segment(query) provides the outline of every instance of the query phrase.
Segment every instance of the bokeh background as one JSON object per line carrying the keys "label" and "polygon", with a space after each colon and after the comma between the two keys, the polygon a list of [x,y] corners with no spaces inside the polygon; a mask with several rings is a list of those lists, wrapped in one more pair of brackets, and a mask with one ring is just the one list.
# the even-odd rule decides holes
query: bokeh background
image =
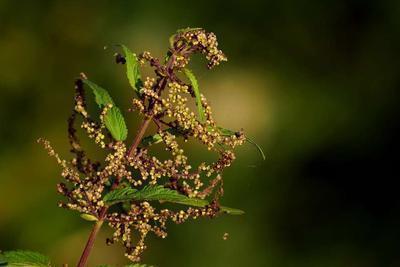
{"label": "bokeh background", "polygon": [[[181,225],[170,225],[168,239],[149,238],[143,262],[160,266],[363,266],[400,266],[400,215],[399,191],[396,181],[399,177],[399,128],[400,8],[400,1],[313,0],[307,1],[270,0],[258,1],[159,1],[12,1],[0,0],[0,250],[31,249],[50,255],[56,264],[69,263],[73,266],[78,260],[91,227],[75,213],[57,208],[56,182],[60,180],[58,167],[34,141],[39,137],[48,138],[63,157],[69,157],[66,135],[66,121],[72,107],[73,81],[82,70],[93,80],[109,89],[119,106],[127,110],[132,92],[125,77],[123,67],[113,63],[113,50],[103,50],[104,45],[124,43],[137,52],[147,50],[162,58],[168,45],[168,38],[177,29],[185,27],[203,27],[216,33],[229,61],[212,71],[207,71],[200,56],[191,65],[198,77],[201,88],[213,105],[217,121],[228,128],[238,129],[242,128],[265,149],[267,160],[263,161],[253,147],[246,146],[238,150],[238,160],[226,173],[224,204],[246,210],[246,215],[239,217],[224,216],[211,220],[197,220]],[[108,247],[103,242],[110,232],[105,229],[97,240],[89,266],[103,263],[120,265],[127,262],[119,245]],[[131,137],[138,122],[134,114],[127,114]],[[225,241],[221,238],[226,231],[230,238]],[[190,153],[202,153],[193,148]]]}

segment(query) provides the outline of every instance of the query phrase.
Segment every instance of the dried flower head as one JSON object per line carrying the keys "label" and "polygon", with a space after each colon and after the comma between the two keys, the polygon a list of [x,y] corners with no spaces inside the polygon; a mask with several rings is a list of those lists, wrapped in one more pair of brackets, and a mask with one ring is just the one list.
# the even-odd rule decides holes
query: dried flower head
{"label": "dried flower head", "polygon": [[[133,143],[128,146],[126,141],[127,133],[124,118],[106,90],[90,81],[83,74],[75,83],[75,105],[71,116],[68,121],[68,136],[74,157],[68,161],[60,159],[47,140],[39,139],[51,156],[55,157],[62,170],[61,175],[66,181],[57,185],[57,191],[66,198],[58,206],[81,212],[84,218],[97,221],[96,227],[105,222],[114,229],[114,234],[107,241],[108,245],[118,241],[124,245],[126,257],[135,262],[140,260],[140,255],[146,247],[145,238],[150,231],[163,239],[167,236],[167,222],[183,223],[190,218],[207,217],[212,218],[222,212],[240,215],[240,210],[220,206],[220,198],[223,194],[223,170],[231,165],[235,158],[233,149],[245,142],[246,138],[242,131],[230,131],[217,125],[205,96],[200,93],[197,81],[192,72],[185,68],[192,54],[201,53],[205,55],[208,61],[208,69],[227,59],[218,46],[216,35],[200,28],[181,30],[171,37],[171,45],[164,64],[148,52],[141,53],[137,58],[127,47],[122,46],[123,54],[116,54],[116,63],[126,65],[129,82],[136,94],[130,110],[138,112],[143,119]],[[195,166],[190,163],[190,159],[182,147],[182,141],[196,139],[209,150],[219,155],[214,163],[203,162]],[[77,136],[77,127],[82,128],[97,145],[108,152],[103,164],[88,158]],[[84,89],[85,85],[94,92],[96,102],[101,110],[99,120],[92,119],[88,113]],[[170,154],[169,159],[159,159],[151,148],[160,142]],[[155,201],[179,203],[190,207],[170,209],[154,207]],[[154,69],[155,76],[142,79],[140,74],[139,66],[147,63]],[[157,132],[145,137],[146,130],[152,122],[157,126]],[[189,101],[195,101],[198,110],[191,110]],[[85,250],[79,266],[85,265]]]}

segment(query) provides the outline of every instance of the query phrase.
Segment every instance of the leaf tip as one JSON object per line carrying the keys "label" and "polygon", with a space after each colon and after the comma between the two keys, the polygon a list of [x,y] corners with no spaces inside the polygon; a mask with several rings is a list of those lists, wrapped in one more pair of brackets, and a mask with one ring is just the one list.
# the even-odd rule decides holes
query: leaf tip
{"label": "leaf tip", "polygon": [[245,211],[239,209],[226,207],[221,206],[221,208],[220,206],[221,212],[231,215],[241,215],[245,214]]}

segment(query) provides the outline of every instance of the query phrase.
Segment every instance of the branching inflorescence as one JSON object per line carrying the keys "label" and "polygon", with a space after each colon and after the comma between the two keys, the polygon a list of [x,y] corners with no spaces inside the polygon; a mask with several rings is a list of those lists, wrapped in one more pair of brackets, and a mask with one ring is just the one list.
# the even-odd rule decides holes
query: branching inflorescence
{"label": "branching inflorescence", "polygon": [[[179,30],[170,39],[170,48],[165,59],[161,61],[146,51],[137,56],[126,47],[121,45],[122,54],[116,54],[116,63],[126,65],[128,80],[136,94],[132,101],[131,111],[137,111],[144,118],[131,145],[126,146],[127,131],[124,118],[107,91],[87,79],[83,73],[75,83],[75,104],[73,112],[68,121],[68,135],[74,157],[71,161],[62,160],[45,139],[39,139],[50,155],[55,157],[62,168],[62,175],[67,182],[58,184],[57,191],[67,199],[58,206],[81,212],[83,218],[97,222],[78,266],[84,266],[98,230],[104,222],[114,229],[114,234],[108,239],[107,243],[121,242],[125,248],[127,257],[135,262],[140,260],[140,255],[146,247],[144,240],[149,231],[162,238],[166,237],[166,222],[184,223],[188,218],[213,217],[220,213],[241,214],[241,211],[220,206],[219,200],[223,193],[222,171],[231,165],[235,158],[233,149],[245,142],[246,138],[242,131],[234,132],[218,126],[213,117],[210,105],[199,90],[196,78],[190,70],[186,68],[191,56],[196,53],[204,54],[208,61],[207,67],[211,69],[227,59],[218,46],[216,36],[199,28]],[[217,153],[218,159],[213,163],[202,162],[197,166],[192,166],[182,147],[182,141],[195,139],[213,152]],[[78,140],[76,127],[81,116],[80,126],[97,145],[108,152],[103,164],[89,159]],[[92,119],[87,110],[84,86],[92,88],[97,103],[101,109],[99,121]],[[151,147],[161,142],[169,153],[170,157],[164,161],[153,154]],[[166,209],[153,204],[157,201],[177,203],[189,206],[185,209]],[[155,77],[142,78],[138,67],[148,64],[154,69]],[[144,136],[149,125],[154,123],[157,130],[153,135]],[[189,101],[195,101],[198,110],[191,110]]]}

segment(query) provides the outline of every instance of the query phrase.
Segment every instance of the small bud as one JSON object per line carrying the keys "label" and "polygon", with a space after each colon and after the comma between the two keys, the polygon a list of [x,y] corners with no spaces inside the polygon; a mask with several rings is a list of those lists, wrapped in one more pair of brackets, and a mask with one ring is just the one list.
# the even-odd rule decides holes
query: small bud
{"label": "small bud", "polygon": [[98,218],[96,216],[89,214],[81,214],[80,217],[85,220],[90,221],[98,221]]}

